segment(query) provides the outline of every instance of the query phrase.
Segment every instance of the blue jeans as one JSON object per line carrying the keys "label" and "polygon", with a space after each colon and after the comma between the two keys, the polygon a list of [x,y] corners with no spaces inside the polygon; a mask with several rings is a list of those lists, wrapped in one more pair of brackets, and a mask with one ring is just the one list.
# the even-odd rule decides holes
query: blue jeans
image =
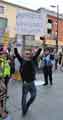
{"label": "blue jeans", "polygon": [[[31,104],[32,104],[35,99],[36,95],[36,88],[34,82],[29,82],[31,83],[23,83],[22,92],[22,112],[25,113],[28,109]],[[30,99],[29,98],[28,102],[26,102],[26,98],[29,91],[31,96]]]}

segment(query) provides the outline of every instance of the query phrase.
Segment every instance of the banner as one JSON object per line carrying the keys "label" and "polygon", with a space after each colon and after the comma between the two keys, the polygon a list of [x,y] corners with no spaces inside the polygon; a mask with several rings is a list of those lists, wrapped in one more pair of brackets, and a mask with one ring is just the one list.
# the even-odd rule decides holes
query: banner
{"label": "banner", "polygon": [[3,46],[6,47],[8,46],[9,42],[9,32],[5,32],[3,36]]}

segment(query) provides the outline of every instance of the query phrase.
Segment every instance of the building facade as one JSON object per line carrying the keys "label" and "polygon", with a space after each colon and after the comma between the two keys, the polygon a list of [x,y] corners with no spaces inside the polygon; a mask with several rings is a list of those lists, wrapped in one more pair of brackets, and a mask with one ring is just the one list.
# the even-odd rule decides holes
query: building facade
{"label": "building facade", "polygon": [[[4,1],[0,0],[0,44],[3,43],[3,39],[6,39],[2,37],[3,37],[5,32],[9,34],[9,40],[13,40],[15,38],[15,35],[16,35],[16,7],[11,4],[9,4],[8,2],[4,2]],[[7,38],[6,38],[7,39]]]}
{"label": "building facade", "polygon": [[[39,10],[43,21],[42,34],[43,35],[44,34],[46,41],[47,45],[48,44],[54,45],[53,44],[55,45],[56,43],[57,38],[58,40],[59,46],[63,46],[63,17],[60,13],[57,19],[57,13],[56,13],[52,11],[50,11],[44,8],[39,8],[41,9],[37,9]],[[57,25],[58,23],[58,27]],[[58,21],[57,22],[57,20],[58,20]],[[57,34],[57,32],[58,32],[58,33]]]}
{"label": "building facade", "polygon": [[[49,15],[48,18],[48,24],[50,25],[50,29],[49,27],[47,32],[51,35],[52,39],[57,39],[57,18],[54,16]],[[63,19],[59,18],[58,23],[58,39],[61,41],[63,41]]]}
{"label": "building facade", "polygon": [[[9,39],[11,43],[16,37],[16,40],[17,46],[24,47],[24,44],[30,45],[34,44],[32,45],[37,44],[32,41],[36,40],[35,41],[39,40],[39,43],[37,45],[40,43],[40,45],[43,41],[40,42],[40,38],[43,37],[45,38],[46,42],[46,44],[55,44],[55,40],[57,39],[57,13],[56,13],[52,11],[50,11],[44,8],[42,8],[35,10],[30,9],[17,5],[7,2],[5,2],[2,0],[0,0],[0,45],[3,40],[3,35],[5,31],[6,33],[6,30],[9,34]],[[62,42],[63,45],[63,16],[61,15],[59,15],[58,30],[58,40]]]}

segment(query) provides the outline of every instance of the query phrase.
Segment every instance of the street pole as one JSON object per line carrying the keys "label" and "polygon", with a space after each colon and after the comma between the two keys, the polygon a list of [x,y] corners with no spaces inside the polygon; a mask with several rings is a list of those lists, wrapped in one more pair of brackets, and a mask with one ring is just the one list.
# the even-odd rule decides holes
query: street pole
{"label": "street pole", "polygon": [[58,46],[59,34],[59,5],[57,5],[57,33],[56,46],[56,52],[58,52]]}
{"label": "street pole", "polygon": [[57,32],[56,45],[56,52],[58,52],[58,46],[59,34],[59,5],[55,6],[56,5],[51,5],[52,8],[55,8],[56,6],[57,10]]}
{"label": "street pole", "polygon": [[23,34],[23,39],[22,43],[23,43],[22,47],[22,51],[24,51],[25,47],[25,36]]}

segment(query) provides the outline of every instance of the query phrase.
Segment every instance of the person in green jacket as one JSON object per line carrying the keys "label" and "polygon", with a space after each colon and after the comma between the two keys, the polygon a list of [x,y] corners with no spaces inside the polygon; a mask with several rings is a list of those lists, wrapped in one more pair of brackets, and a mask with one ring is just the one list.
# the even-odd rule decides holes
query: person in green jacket
{"label": "person in green jacket", "polygon": [[5,82],[5,85],[8,91],[8,84],[10,76],[10,66],[7,59],[7,53],[3,53],[3,51],[0,56],[1,65],[0,70],[0,77],[4,78]]}

